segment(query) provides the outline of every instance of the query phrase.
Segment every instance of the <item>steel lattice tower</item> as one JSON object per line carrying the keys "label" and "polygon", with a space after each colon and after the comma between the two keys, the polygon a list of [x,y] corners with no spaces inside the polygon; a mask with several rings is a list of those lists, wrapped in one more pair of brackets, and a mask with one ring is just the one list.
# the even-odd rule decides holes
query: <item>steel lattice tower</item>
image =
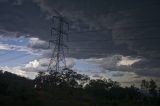
{"label": "steel lattice tower", "polygon": [[53,74],[55,72],[59,72],[63,70],[65,67],[66,69],[66,63],[64,49],[68,47],[64,44],[64,37],[65,35],[68,40],[69,25],[64,19],[63,17],[59,16],[54,16],[52,17],[51,28],[51,40],[49,40],[49,45],[52,44],[53,44],[53,48],[54,46],[52,53],[53,51],[52,56],[49,63],[48,70],[49,74]]}

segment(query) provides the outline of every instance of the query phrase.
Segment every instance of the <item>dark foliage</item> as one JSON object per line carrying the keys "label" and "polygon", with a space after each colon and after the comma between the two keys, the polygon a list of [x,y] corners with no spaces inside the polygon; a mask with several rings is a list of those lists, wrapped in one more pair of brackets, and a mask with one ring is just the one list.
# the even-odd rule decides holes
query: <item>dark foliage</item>
{"label": "dark foliage", "polygon": [[100,79],[94,80],[90,80],[88,76],[79,74],[69,69],[65,69],[63,72],[59,73],[57,72],[51,75],[47,75],[43,72],[39,72],[38,76],[33,80],[31,80],[12,74],[8,72],[4,72],[0,71],[0,106],[133,106],[137,105],[146,106],[159,106],[160,102],[160,91],[156,84],[153,80],[149,81],[142,80],[141,89],[139,89],[133,86],[127,87],[125,88],[121,87],[119,83],[110,79],[108,80],[105,79],[101,80]]}

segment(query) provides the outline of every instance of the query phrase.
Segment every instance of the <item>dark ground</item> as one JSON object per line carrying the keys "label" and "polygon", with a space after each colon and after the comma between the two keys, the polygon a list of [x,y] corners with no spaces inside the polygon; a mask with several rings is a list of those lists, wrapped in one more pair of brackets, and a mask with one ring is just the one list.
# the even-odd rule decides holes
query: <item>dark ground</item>
{"label": "dark ground", "polygon": [[[0,76],[0,106],[136,106],[134,105],[141,106],[159,106],[160,102],[160,99],[158,90],[155,90],[152,82],[150,81],[150,85],[148,88],[149,94],[144,94],[140,92],[140,89],[134,87],[134,86],[123,88],[118,84],[120,83],[110,80],[91,80],[86,76],[81,75],[76,73],[71,72],[66,74],[66,76],[61,79],[56,73],[56,77],[52,77],[52,83],[48,82],[47,82],[50,77],[39,72],[39,76],[34,80],[30,80],[13,74],[7,72],[3,73],[1,71]],[[82,84],[76,82],[77,80],[86,81],[90,82],[82,88]],[[142,81],[143,88],[145,84],[145,83],[146,82]]]}

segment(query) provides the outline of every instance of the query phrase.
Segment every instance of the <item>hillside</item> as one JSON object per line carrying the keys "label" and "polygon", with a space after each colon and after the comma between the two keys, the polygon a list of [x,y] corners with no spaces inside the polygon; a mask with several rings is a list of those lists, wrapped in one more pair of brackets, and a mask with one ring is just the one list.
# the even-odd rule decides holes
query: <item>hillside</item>
{"label": "hillside", "polygon": [[[121,87],[119,83],[111,80],[91,80],[86,76],[78,74],[70,70],[70,71],[66,72],[66,77],[57,75],[59,74],[54,74],[57,76],[51,77],[43,73],[39,73],[39,75],[35,80],[31,80],[12,74],[8,72],[0,73],[0,105],[3,106],[107,106],[133,106],[137,105],[148,106],[158,106],[159,104],[160,97],[157,95],[158,93],[154,96],[149,96],[143,95],[140,91],[139,93],[139,89],[134,87],[134,86],[123,88]],[[89,83],[85,86],[83,87],[75,81],[79,81],[78,80],[84,81],[89,80]],[[50,82],[46,83],[48,81],[47,78],[53,78],[52,81],[52,85]],[[63,77],[63,80],[59,80],[62,79]]]}

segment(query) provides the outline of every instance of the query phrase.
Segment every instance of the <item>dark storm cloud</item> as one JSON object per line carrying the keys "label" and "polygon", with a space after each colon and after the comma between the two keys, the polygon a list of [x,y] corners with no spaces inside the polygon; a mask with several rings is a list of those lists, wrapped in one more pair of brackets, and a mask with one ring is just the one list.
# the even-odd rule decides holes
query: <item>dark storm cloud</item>
{"label": "dark storm cloud", "polygon": [[115,73],[111,75],[114,77],[120,77],[124,76],[124,73]]}
{"label": "dark storm cloud", "polygon": [[150,76],[159,77],[160,75],[160,64],[159,59],[144,59],[132,65],[133,68],[136,73],[140,75],[146,76]]}
{"label": "dark storm cloud", "polygon": [[[157,0],[149,1],[144,0],[140,1],[122,1],[100,0],[102,1],[94,0],[80,0],[76,1],[72,0],[60,0],[62,1],[54,0],[22,0],[20,1],[14,0],[14,2],[10,0],[10,1],[0,3],[1,7],[0,15],[1,13],[0,22],[0,28],[5,30],[26,33],[47,41],[49,40],[49,21],[48,17],[52,15],[56,15],[55,9],[61,13],[70,23],[71,25],[70,42],[68,42],[72,56],[89,58],[87,57],[94,57],[98,54],[113,54],[136,55],[140,55],[144,56],[153,57],[159,56],[159,50],[158,45],[160,40],[157,38],[159,33],[160,33],[158,29],[160,24],[159,19],[160,15],[158,13],[159,9],[159,5]],[[82,31],[87,33],[74,33],[71,31]],[[99,30],[101,31],[89,32],[85,32],[91,30]],[[81,54],[76,55],[79,51]],[[20,5],[13,5],[18,3]]]}
{"label": "dark storm cloud", "polygon": [[8,2],[8,0],[0,0],[0,4],[2,2]]}
{"label": "dark storm cloud", "polygon": [[[69,51],[70,57],[82,58],[99,57],[105,57],[109,55],[119,54],[123,55],[132,56],[141,56],[149,62],[144,61],[140,61],[142,65],[135,64],[135,68],[141,70],[136,73],[144,73],[142,66],[147,67],[149,71],[156,67],[157,69],[160,65],[160,61],[156,59],[160,57],[160,47],[159,49],[160,41],[160,29],[159,31],[160,23],[160,13],[159,15],[160,7],[160,1],[158,0],[109,0],[0,0],[0,29],[7,32],[13,32],[27,34],[31,35],[33,37],[37,37],[41,40],[48,41],[50,38],[50,33],[49,29],[50,21],[50,17],[53,15],[57,15],[57,11],[61,13],[70,24],[70,28],[69,41],[67,44],[70,49]],[[40,48],[44,46],[42,46],[34,45],[33,48]],[[7,36],[12,36],[12,34]],[[80,32],[82,33],[75,33]],[[5,33],[2,34],[5,35]]]}
{"label": "dark storm cloud", "polygon": [[[14,0],[7,1],[9,2],[0,3],[0,13],[1,17],[0,18],[0,29],[7,30],[5,31],[12,32],[18,32],[26,34],[35,35],[33,36],[37,37],[41,36],[42,39],[46,38],[47,34],[48,28],[49,28],[47,20],[46,21],[43,15],[39,9],[36,5],[37,4],[33,4],[30,0],[27,0],[29,1],[24,3],[26,4],[17,5],[13,5],[15,4]],[[11,34],[10,36],[12,36]]]}

